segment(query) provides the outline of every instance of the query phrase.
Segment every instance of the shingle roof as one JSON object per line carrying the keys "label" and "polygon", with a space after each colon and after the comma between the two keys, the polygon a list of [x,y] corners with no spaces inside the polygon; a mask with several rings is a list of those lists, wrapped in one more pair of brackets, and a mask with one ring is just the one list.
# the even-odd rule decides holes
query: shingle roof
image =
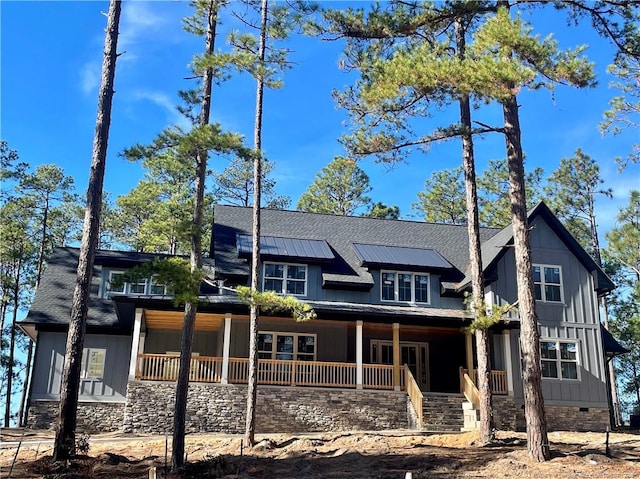
{"label": "shingle roof", "polygon": [[[49,260],[36,293],[33,303],[23,324],[37,324],[45,326],[59,326],[68,324],[70,316],[71,304],[76,277],[79,254],[79,248],[55,248]],[[99,279],[102,270],[96,254],[96,265],[94,269],[91,290],[91,297],[88,310],[87,327],[103,327],[127,329],[131,327],[130,321],[122,320],[117,315],[112,300],[103,300],[98,297]],[[116,258],[122,256],[114,252],[109,252],[108,256]]]}
{"label": "shingle roof", "polygon": [[[336,254],[336,260],[323,266],[323,275],[335,281],[357,284],[372,284],[371,275],[362,264],[353,247],[353,242],[410,248],[431,249],[436,251],[457,269],[461,278],[467,267],[468,257],[467,226],[437,224],[400,220],[385,220],[372,218],[341,216],[281,210],[263,209],[262,214],[262,236],[296,237],[326,241]],[[213,235],[213,246],[216,274],[223,276],[245,276],[249,274],[248,262],[239,258],[236,246],[236,234],[251,235],[251,208],[216,205]],[[481,228],[481,239],[485,241],[497,233],[497,229]]]}

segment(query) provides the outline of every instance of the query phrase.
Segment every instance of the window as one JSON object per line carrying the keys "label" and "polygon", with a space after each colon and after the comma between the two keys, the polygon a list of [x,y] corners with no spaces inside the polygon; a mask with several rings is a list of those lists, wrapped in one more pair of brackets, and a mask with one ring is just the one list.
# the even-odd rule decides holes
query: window
{"label": "window", "polygon": [[307,265],[285,264],[265,263],[264,268],[263,291],[273,291],[280,294],[287,294],[299,296],[306,296],[306,289]]}
{"label": "window", "polygon": [[135,282],[131,283],[128,284],[129,288],[129,293],[132,294],[145,294],[146,292],[147,286],[147,282],[146,278],[142,278],[144,279],[139,279]]}
{"label": "window", "polygon": [[156,277],[152,277],[149,283],[149,294],[152,295],[166,295],[167,293],[167,289],[166,284],[160,283],[159,284]]}
{"label": "window", "polygon": [[541,363],[542,377],[545,378],[578,380],[578,365],[577,342],[569,341],[541,340],[540,344],[541,352]]}
{"label": "window", "polygon": [[547,302],[563,302],[561,266],[537,265],[533,265],[533,275],[535,299]]}
{"label": "window", "polygon": [[316,356],[316,334],[298,333],[270,332],[260,332],[258,339],[258,355],[260,359],[296,360],[309,361],[314,361]]}
{"label": "window", "polygon": [[424,303],[429,303],[429,275],[425,273],[409,273],[403,272],[381,271],[381,299],[384,301],[394,301]]}
{"label": "window", "polygon": [[123,280],[124,275],[124,271],[110,271],[107,284],[103,294],[105,298],[118,294],[143,295],[163,295],[172,294],[164,283],[159,283],[156,277],[139,279],[133,282],[127,282]]}
{"label": "window", "polygon": [[81,377],[84,379],[101,379],[104,374],[104,370],[106,354],[106,349],[98,348],[84,348],[83,351],[82,362]]}
{"label": "window", "polygon": [[107,287],[107,294],[124,294],[126,290],[126,283],[122,280],[124,273],[120,271],[111,271],[109,274],[109,281]]}

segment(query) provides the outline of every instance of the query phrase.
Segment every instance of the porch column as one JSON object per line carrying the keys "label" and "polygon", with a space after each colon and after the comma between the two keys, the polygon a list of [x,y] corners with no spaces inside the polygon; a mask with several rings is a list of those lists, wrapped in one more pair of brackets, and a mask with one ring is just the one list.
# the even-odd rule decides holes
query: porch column
{"label": "porch column", "polygon": [[224,320],[224,325],[223,348],[223,355],[221,377],[221,384],[228,384],[229,361],[230,351],[231,322],[232,316],[230,313],[226,313]]}
{"label": "porch column", "polygon": [[472,335],[470,332],[466,332],[465,335],[466,362],[466,368],[468,371],[469,377],[474,381],[473,368],[473,352]]}
{"label": "porch column", "polygon": [[400,368],[400,356],[399,333],[399,323],[393,323],[393,372],[394,390],[398,391],[401,389]]}
{"label": "porch column", "polygon": [[143,310],[140,308],[136,308],[135,312],[133,334],[130,359],[129,376],[129,381],[135,380],[140,343],[140,339],[141,325],[143,317]]}
{"label": "porch column", "polygon": [[359,319],[356,323],[356,389],[363,389],[363,339],[362,335],[363,329],[363,321]]}
{"label": "porch column", "polygon": [[505,363],[505,369],[507,377],[507,383],[508,395],[513,396],[513,369],[511,351],[511,337],[510,330],[504,330],[503,333],[504,353]]}

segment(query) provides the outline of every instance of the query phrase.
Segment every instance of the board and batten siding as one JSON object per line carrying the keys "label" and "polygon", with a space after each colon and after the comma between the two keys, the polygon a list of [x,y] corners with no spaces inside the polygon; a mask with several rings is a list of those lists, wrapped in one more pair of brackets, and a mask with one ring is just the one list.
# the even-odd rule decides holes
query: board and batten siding
{"label": "board and batten siding", "polygon": [[[97,379],[81,379],[79,394],[79,401],[110,402],[121,402],[125,401],[132,336],[87,334],[84,340],[84,348],[104,348],[106,352],[103,378]],[[36,358],[33,371],[32,400],[55,400],[59,399],[66,342],[66,333],[39,331],[38,336]]]}
{"label": "board and batten siding", "polygon": [[[182,330],[147,329],[144,346],[144,352],[154,354],[165,354],[168,352],[177,352],[181,351],[181,346]],[[200,331],[195,331],[192,346],[192,353],[197,353],[201,356],[217,356],[217,338],[218,334],[216,332]]]}
{"label": "board and batten siding", "polygon": [[[533,264],[561,266],[563,302],[555,303],[536,301],[536,306],[541,340],[572,340],[578,343],[579,380],[566,380],[543,378],[542,385],[545,402],[550,405],[569,405],[587,407],[606,407],[607,401],[602,344],[599,327],[599,313],[592,275],[557,236],[544,220],[538,217],[532,222],[530,236]],[[490,287],[498,303],[513,303],[518,299],[515,279],[515,257],[513,248],[509,248],[496,266],[497,280]],[[514,368],[514,396],[520,399],[523,395],[517,331],[511,335],[512,361]]]}
{"label": "board and batten siding", "polygon": [[[316,361],[324,361],[347,362],[347,351],[348,323],[329,323],[317,320],[298,322],[292,319],[288,321],[269,321],[269,318],[261,318],[259,324],[259,331],[308,333],[317,335],[316,346]],[[249,338],[249,321],[232,319],[231,334],[230,357],[248,358]]]}

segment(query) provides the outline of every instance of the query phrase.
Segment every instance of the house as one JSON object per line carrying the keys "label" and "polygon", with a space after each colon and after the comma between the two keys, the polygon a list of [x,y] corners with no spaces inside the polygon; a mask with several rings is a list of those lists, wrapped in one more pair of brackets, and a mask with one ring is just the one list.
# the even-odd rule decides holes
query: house
{"label": "house", "polygon": [[[261,282],[263,289],[294,295],[313,306],[319,318],[300,324],[283,314],[261,315],[259,326],[259,391],[257,409],[257,432],[403,428],[451,430],[475,426],[474,346],[464,299],[469,288],[467,227],[463,226],[328,215],[279,210],[262,211]],[[130,267],[163,255],[99,250],[96,257],[83,359],[78,424],[87,431],[164,432],[170,429],[183,314],[164,285],[150,278],[131,284],[113,281]],[[609,422],[604,349],[599,320],[598,297],[609,293],[615,286],[543,203],[530,210],[529,217],[545,404],[550,429],[603,430]],[[237,299],[232,287],[249,283],[251,248],[251,208],[220,206],[216,206],[210,257],[206,259],[207,279],[203,282],[192,355],[187,431],[241,432],[244,428],[249,334],[248,306]],[[51,258],[32,307],[21,326],[37,343],[30,397],[29,424],[33,427],[50,427],[57,411],[66,329],[78,255],[74,248],[58,248]],[[523,395],[517,313],[491,329],[491,384],[494,394],[496,427],[521,430],[524,426]],[[481,229],[486,301],[489,306],[516,302],[515,264],[511,229]]]}

